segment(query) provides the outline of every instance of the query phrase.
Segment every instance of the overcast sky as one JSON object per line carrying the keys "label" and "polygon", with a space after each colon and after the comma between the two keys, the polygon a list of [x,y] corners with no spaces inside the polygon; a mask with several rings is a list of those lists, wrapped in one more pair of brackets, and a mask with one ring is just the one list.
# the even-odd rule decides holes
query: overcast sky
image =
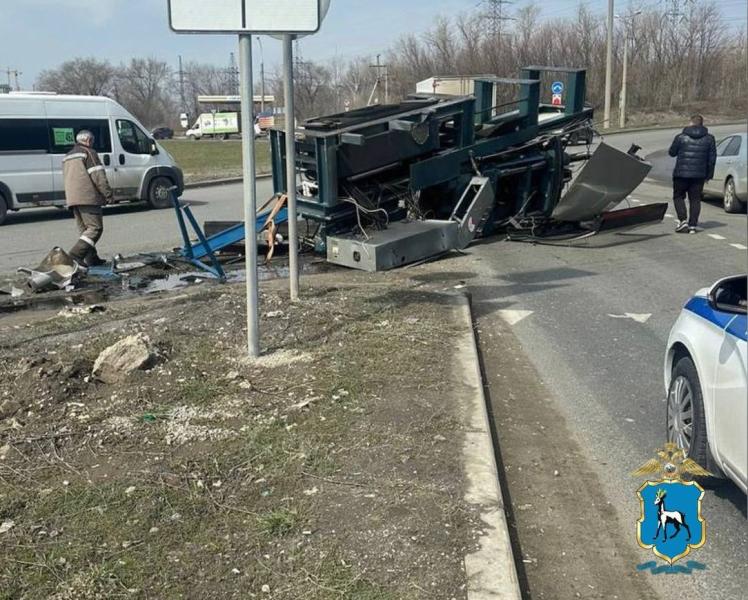
{"label": "overcast sky", "polygon": [[[178,54],[186,61],[194,60],[228,66],[229,53],[237,49],[235,36],[209,36],[177,35],[170,31],[167,22],[167,0],[0,0],[0,82],[6,82],[5,68],[21,70],[20,83],[23,88],[30,89],[40,71],[75,56],[94,56],[117,63],[136,56],[155,56],[176,66]],[[300,42],[302,55],[308,59],[324,59],[337,55],[344,57],[382,52],[403,33],[425,31],[437,14],[452,15],[464,11],[476,10],[479,0],[332,0],[330,12],[320,32]],[[745,26],[748,0],[722,0],[720,4],[727,24]],[[548,18],[573,15],[579,0],[547,0],[537,4],[542,7],[541,16]],[[280,55],[280,42],[266,37],[263,41],[266,67],[270,71],[278,67]],[[607,0],[590,0],[587,4],[595,11],[605,12]],[[660,5],[666,0],[641,0],[638,5]],[[527,4],[529,0],[516,0],[509,8],[514,10]],[[629,1],[617,0],[617,6],[624,8]],[[259,61],[259,53],[255,44],[255,60]]]}

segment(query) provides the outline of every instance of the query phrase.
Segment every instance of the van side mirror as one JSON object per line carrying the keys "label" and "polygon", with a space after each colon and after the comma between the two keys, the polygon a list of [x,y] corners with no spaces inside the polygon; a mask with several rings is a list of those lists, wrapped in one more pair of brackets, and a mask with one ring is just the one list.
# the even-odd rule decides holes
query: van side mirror
{"label": "van side mirror", "polygon": [[153,155],[157,155],[159,154],[159,150],[157,145],[155,141],[151,139],[150,154]]}

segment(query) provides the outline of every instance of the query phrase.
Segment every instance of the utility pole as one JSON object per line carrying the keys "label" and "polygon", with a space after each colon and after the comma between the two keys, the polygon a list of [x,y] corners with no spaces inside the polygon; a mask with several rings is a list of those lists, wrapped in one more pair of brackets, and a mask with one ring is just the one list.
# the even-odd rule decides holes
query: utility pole
{"label": "utility pole", "polygon": [[619,100],[619,126],[621,129],[625,128],[626,120],[627,86],[628,56],[629,38],[630,34],[629,25],[631,29],[631,35],[633,38],[634,20],[643,11],[639,10],[627,17],[616,15],[616,18],[620,19],[624,25],[624,50],[623,57],[622,80],[621,90]]}
{"label": "utility pole", "polygon": [[[24,73],[9,67],[6,70],[8,83],[8,87],[12,89],[14,86],[16,91],[20,91],[20,89],[18,77]],[[12,85],[12,77],[13,77],[15,85]]]}
{"label": "utility pole", "polygon": [[505,21],[513,20],[513,18],[507,14],[505,7],[513,3],[511,0],[482,0],[481,4],[485,5],[485,11],[481,16],[489,23],[491,32],[494,38],[500,38],[503,32],[503,26]]}
{"label": "utility pole", "polygon": [[184,76],[185,74],[183,68],[182,56],[179,54],[178,59],[179,71],[178,71],[180,90],[180,94],[181,110],[183,113],[187,113],[186,101],[185,94],[185,83]]}
{"label": "utility pole", "polygon": [[[389,93],[388,70],[388,65],[382,64],[381,61],[381,56],[379,53],[376,57],[376,64],[369,66],[376,70],[376,80],[373,88],[367,103],[367,106],[371,105],[375,94],[384,79],[384,84],[385,104],[389,104]],[[383,72],[385,76],[381,76]]]}
{"label": "utility pole", "polygon": [[260,112],[263,113],[265,112],[265,83],[264,60],[264,55],[261,36],[257,36],[257,41],[259,45],[261,58],[260,64],[261,86],[261,93]]}
{"label": "utility pole", "polygon": [[239,72],[236,65],[236,62],[234,52],[230,53],[229,65],[227,72],[228,94],[231,95],[238,95],[239,91]]}
{"label": "utility pole", "polygon": [[614,0],[608,0],[607,33],[607,45],[606,60],[605,83],[604,115],[603,126],[604,129],[609,129],[610,125],[611,98],[612,78],[613,41],[614,2]]}

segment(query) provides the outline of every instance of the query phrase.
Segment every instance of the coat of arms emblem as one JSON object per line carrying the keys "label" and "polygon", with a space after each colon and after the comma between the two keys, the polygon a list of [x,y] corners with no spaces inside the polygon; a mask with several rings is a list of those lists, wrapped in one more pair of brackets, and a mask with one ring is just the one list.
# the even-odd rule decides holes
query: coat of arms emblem
{"label": "coat of arms emblem", "polygon": [[642,548],[652,549],[655,555],[665,560],[671,565],[688,554],[691,550],[702,547],[706,540],[706,522],[701,514],[701,505],[704,494],[703,488],[695,481],[686,479],[690,477],[706,477],[712,475],[691,459],[687,458],[684,451],[672,443],[667,443],[663,449],[657,451],[657,458],[653,458],[642,465],[632,474],[636,476],[659,475],[659,479],[647,481],[638,489],[637,494],[640,502],[641,514],[637,524],[637,541]]}

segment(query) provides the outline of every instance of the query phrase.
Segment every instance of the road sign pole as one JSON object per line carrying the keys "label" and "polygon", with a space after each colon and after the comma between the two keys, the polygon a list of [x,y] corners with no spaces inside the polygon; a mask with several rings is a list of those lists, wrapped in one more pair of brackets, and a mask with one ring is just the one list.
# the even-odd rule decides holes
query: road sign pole
{"label": "road sign pole", "polygon": [[286,165],[286,182],[288,209],[288,231],[290,298],[293,303],[299,300],[298,232],[297,209],[296,201],[297,193],[295,143],[295,118],[293,76],[293,42],[294,36],[290,34],[284,34],[283,40],[285,115]]}
{"label": "road sign pole", "polygon": [[242,148],[243,182],[243,195],[245,226],[245,238],[248,354],[252,359],[260,355],[259,338],[259,307],[256,228],[256,189],[253,108],[252,43],[250,34],[239,34],[239,41]]}

